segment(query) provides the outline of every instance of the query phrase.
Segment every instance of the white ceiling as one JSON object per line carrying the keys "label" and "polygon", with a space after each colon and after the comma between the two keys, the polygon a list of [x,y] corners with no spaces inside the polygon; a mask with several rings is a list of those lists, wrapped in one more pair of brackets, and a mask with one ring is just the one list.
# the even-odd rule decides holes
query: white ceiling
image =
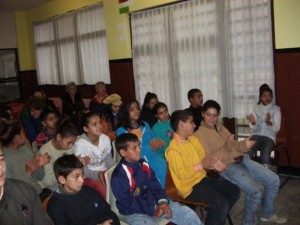
{"label": "white ceiling", "polygon": [[0,12],[6,12],[17,11],[21,11],[29,9],[40,5],[46,2],[51,1],[49,0],[0,0]]}

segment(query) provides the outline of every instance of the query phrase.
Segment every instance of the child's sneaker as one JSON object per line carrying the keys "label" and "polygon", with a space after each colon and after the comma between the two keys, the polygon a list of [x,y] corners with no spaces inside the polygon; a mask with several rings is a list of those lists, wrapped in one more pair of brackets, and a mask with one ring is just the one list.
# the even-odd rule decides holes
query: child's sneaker
{"label": "child's sneaker", "polygon": [[275,214],[273,215],[269,218],[265,218],[261,217],[260,220],[263,222],[271,222],[275,223],[282,224],[287,222],[287,218],[283,217],[279,217]]}

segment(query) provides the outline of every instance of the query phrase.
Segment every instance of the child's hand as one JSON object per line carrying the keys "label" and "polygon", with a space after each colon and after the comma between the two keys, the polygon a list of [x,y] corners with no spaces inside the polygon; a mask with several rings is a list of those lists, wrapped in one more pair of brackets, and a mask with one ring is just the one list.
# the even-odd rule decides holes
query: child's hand
{"label": "child's hand", "polygon": [[268,126],[272,126],[273,125],[271,121],[270,122],[271,117],[270,113],[267,113],[265,117],[265,122]]}
{"label": "child's hand", "polygon": [[256,121],[255,123],[255,118],[253,114],[252,113],[246,116],[246,117],[248,121],[254,125],[255,125]]}
{"label": "child's hand", "polygon": [[105,185],[106,185],[106,183],[104,175],[106,171],[107,170],[103,171],[100,171],[98,174],[99,179],[102,184]]}
{"label": "child's hand", "polygon": [[99,225],[111,225],[113,221],[114,220],[111,219],[107,220],[100,224],[96,224]]}
{"label": "child's hand", "polygon": [[256,141],[252,140],[251,141],[251,137],[247,137],[245,140],[246,146],[247,149],[251,149],[256,143]]}
{"label": "child's hand", "polygon": [[36,158],[38,162],[38,165],[41,167],[49,163],[51,158],[50,157],[48,154],[49,153],[46,153],[42,155],[40,154],[37,155]]}
{"label": "child's hand", "polygon": [[222,162],[221,161],[220,159],[216,161],[213,165],[214,170],[215,170],[222,173],[223,172],[227,169],[226,165]]}
{"label": "child's hand", "polygon": [[218,160],[214,157],[210,156],[207,156],[200,162],[202,166],[205,170],[213,169],[213,164]]}
{"label": "child's hand", "polygon": [[234,134],[232,134],[227,138],[226,142],[229,147],[233,147],[232,146],[234,142]]}
{"label": "child's hand", "polygon": [[89,156],[85,156],[81,157],[81,155],[79,155],[77,156],[80,161],[84,166],[88,165],[90,161],[90,157]]}
{"label": "child's hand", "polygon": [[27,160],[25,166],[25,170],[26,174],[30,176],[39,168],[38,159],[36,158],[32,160]]}
{"label": "child's hand", "polygon": [[161,209],[163,210],[163,214],[165,214],[167,219],[171,218],[172,216],[172,212],[170,208],[168,203],[163,203],[165,204],[161,204]]}
{"label": "child's hand", "polygon": [[160,139],[155,138],[150,141],[150,146],[152,150],[156,150],[164,146],[165,144],[165,142],[164,141]]}

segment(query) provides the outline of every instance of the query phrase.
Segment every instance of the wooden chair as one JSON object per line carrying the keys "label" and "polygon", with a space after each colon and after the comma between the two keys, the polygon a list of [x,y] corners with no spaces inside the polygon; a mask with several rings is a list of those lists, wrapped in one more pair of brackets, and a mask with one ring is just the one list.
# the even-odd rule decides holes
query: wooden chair
{"label": "wooden chair", "polygon": [[[169,170],[169,167],[167,167],[166,181],[165,184],[165,191],[168,197],[174,201],[176,201],[189,206],[199,207],[200,209],[200,214],[201,212],[200,218],[203,222],[205,218],[207,213],[206,214],[206,209],[208,206],[207,204],[200,202],[188,200],[183,198],[179,195],[178,196],[177,190],[172,178],[171,174]],[[227,218],[230,225],[233,225],[233,223],[229,214],[228,214]]]}

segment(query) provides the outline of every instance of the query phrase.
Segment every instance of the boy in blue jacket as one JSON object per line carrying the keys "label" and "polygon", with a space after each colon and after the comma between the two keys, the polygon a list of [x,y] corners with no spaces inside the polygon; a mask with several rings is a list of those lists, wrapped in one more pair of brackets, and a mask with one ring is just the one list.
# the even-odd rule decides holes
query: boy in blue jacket
{"label": "boy in blue jacket", "polygon": [[180,205],[179,203],[173,202],[169,202],[165,193],[156,177],[153,171],[145,160],[141,159],[141,152],[139,139],[135,134],[129,133],[124,133],[117,137],[115,144],[117,150],[122,157],[120,162],[115,169],[112,175],[111,182],[112,191],[117,200],[116,203],[119,212],[125,216],[127,221],[130,225],[138,225],[142,224],[155,225],[159,225],[159,218],[165,218],[174,223],[182,225],[203,225],[194,211],[188,207]]}

